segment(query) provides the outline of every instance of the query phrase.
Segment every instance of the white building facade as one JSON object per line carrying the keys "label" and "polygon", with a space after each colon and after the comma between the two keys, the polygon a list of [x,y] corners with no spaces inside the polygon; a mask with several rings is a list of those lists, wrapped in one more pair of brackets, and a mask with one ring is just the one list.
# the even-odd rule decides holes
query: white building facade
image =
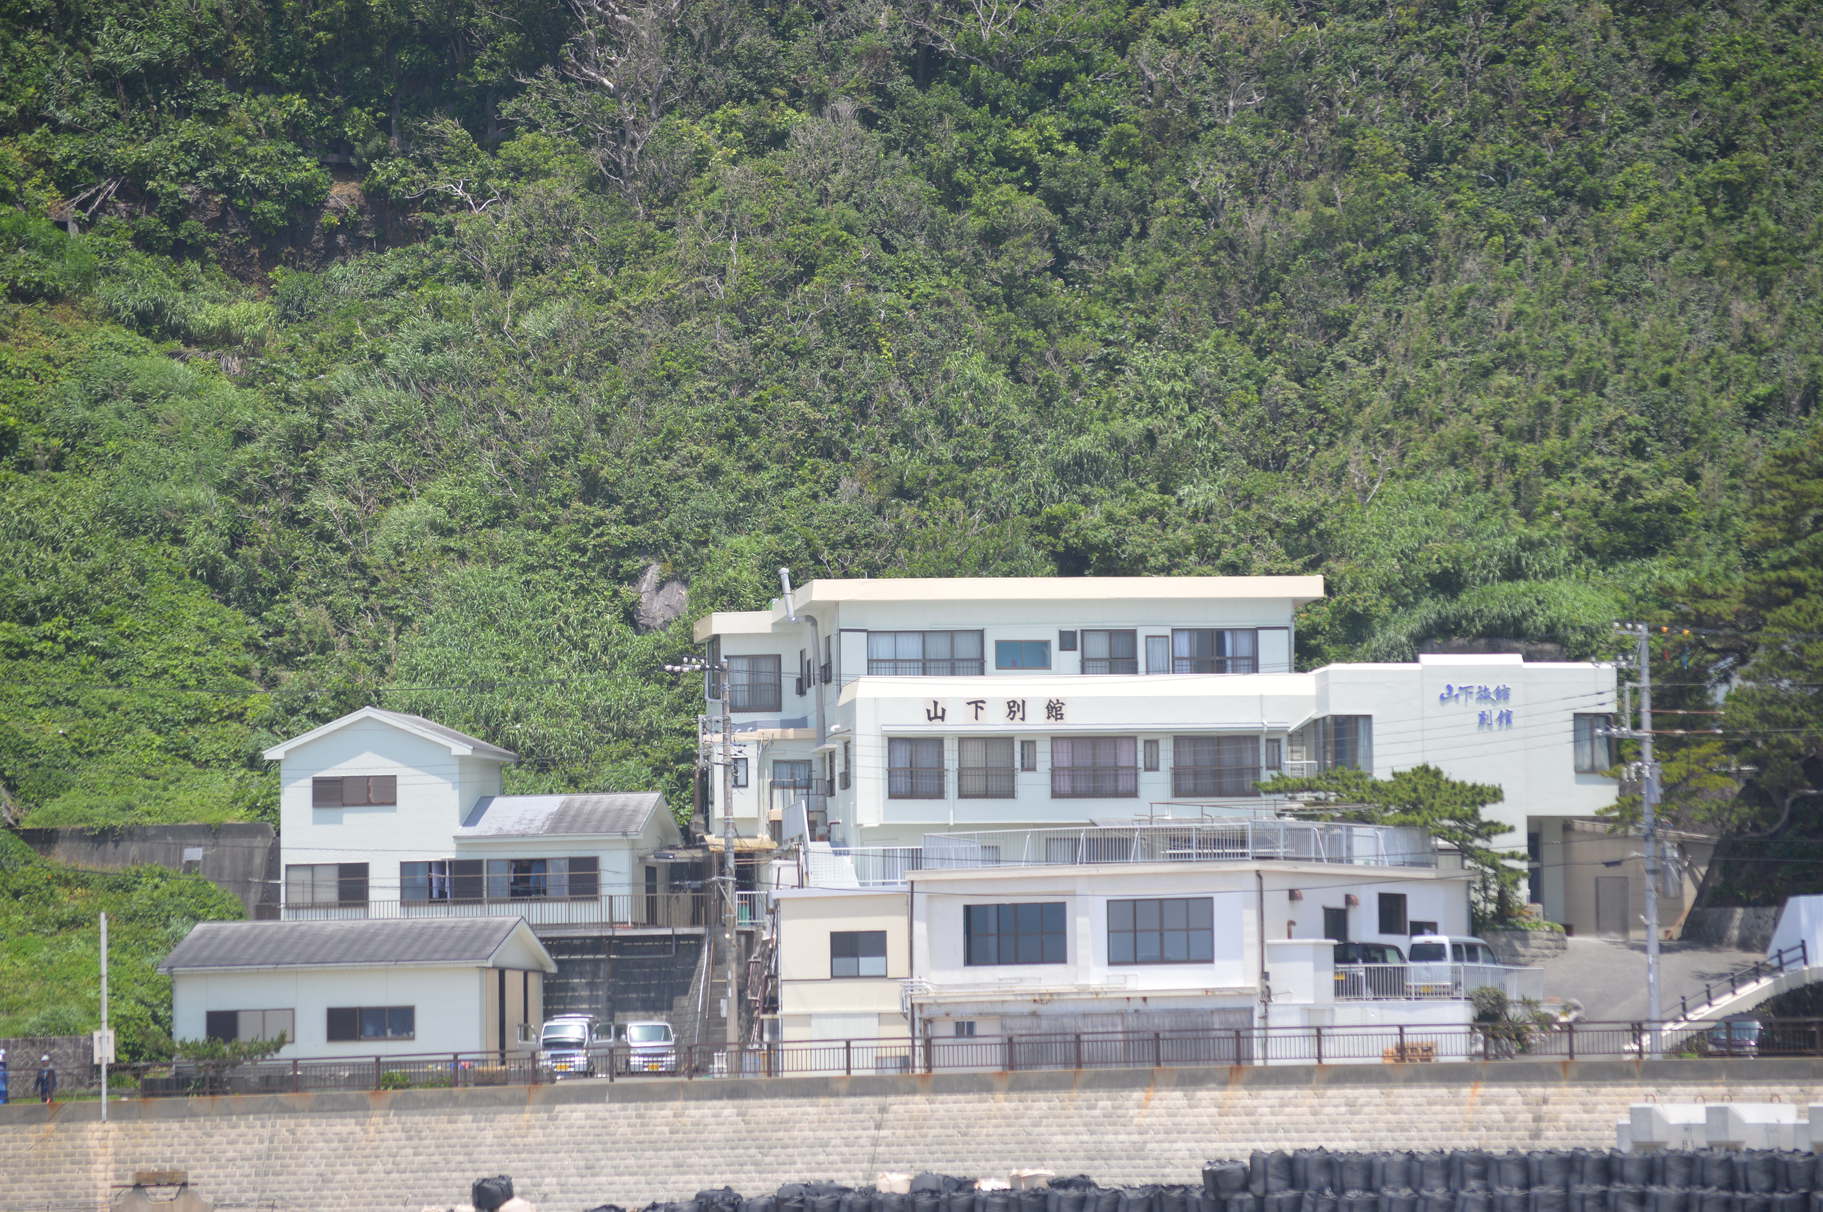
{"label": "white building facade", "polygon": [[[1427,762],[1454,778],[1499,785],[1505,798],[1488,812],[1510,828],[1498,844],[1532,853],[1531,896],[1559,921],[1569,902],[1561,869],[1539,861],[1569,819],[1591,817],[1616,796],[1607,728],[1617,703],[1614,668],[1590,663],[1525,661],[1517,655],[1424,655],[1414,662],[1295,669],[1295,611],[1324,594],[1319,577],[816,580],[763,611],[712,614],[696,625],[712,666],[726,664],[732,736],[735,827],[744,835],[808,835],[874,864],[917,866],[928,835],[971,829],[1034,829],[1091,822],[1245,815],[1267,810],[1256,784],[1273,776],[1351,765],[1382,777]],[[720,820],[719,778],[709,778],[711,821]]]}
{"label": "white building facade", "polygon": [[655,856],[681,844],[681,833],[663,797],[656,793],[509,796],[501,794],[503,767],[517,759],[514,753],[416,716],[369,706],[265,751],[265,758],[280,762],[282,916],[289,920],[460,916],[507,910],[539,926],[639,925],[656,927],[700,925],[701,899],[671,895],[671,863]]}

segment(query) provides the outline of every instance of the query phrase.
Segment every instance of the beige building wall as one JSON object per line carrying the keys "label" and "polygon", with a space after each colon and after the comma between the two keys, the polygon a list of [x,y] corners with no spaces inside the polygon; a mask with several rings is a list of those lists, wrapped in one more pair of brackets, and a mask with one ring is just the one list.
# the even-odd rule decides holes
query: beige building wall
{"label": "beige building wall", "polygon": [[[1563,905],[1561,923],[1575,935],[1598,937],[1644,938],[1645,876],[1641,838],[1635,834],[1611,834],[1605,821],[1567,820],[1560,823],[1561,831],[1540,855],[1545,866],[1556,864],[1562,873]],[[1663,840],[1667,859],[1660,879],[1658,913],[1662,937],[1675,937],[1695,900],[1696,890],[1713,852],[1714,840],[1691,834],[1669,833]]]}
{"label": "beige building wall", "polygon": [[[911,976],[908,894],[904,889],[868,890],[805,890],[782,891],[777,897],[778,919],[779,1030],[782,1040],[902,1038],[909,1034],[901,1000],[902,982]],[[831,935],[844,931],[877,932],[885,934],[885,976],[832,978]]]}

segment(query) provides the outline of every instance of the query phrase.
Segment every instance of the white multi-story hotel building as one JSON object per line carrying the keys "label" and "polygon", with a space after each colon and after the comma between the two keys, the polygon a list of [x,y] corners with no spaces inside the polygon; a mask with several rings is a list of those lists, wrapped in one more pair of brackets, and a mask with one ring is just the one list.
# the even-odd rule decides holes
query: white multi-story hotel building
{"label": "white multi-story hotel building", "polygon": [[[1042,830],[1051,826],[1248,816],[1266,809],[1256,784],[1273,775],[1351,766],[1382,776],[1427,762],[1454,778],[1499,785],[1505,798],[1488,812],[1510,827],[1499,843],[1530,854],[1530,894],[1553,920],[1566,920],[1568,870],[1557,860],[1565,820],[1590,817],[1616,797],[1611,746],[1602,733],[1616,707],[1616,673],[1610,665],[1531,661],[1516,655],[1424,655],[1414,662],[1295,667],[1296,609],[1323,596],[1321,577],[1224,577],[815,580],[761,611],[711,613],[695,627],[713,668],[725,668],[733,739],[732,806],[741,835],[805,836],[853,853],[859,883],[917,868],[928,837],[986,830]],[[720,828],[720,778],[708,778],[710,819]],[[710,677],[712,716],[720,706],[715,674]]]}

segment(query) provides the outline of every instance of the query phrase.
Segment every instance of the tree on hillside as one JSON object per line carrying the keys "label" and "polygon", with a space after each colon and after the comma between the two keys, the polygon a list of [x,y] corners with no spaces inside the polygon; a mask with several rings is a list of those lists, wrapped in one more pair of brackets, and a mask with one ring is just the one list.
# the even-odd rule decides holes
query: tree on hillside
{"label": "tree on hillside", "polygon": [[1327,819],[1379,825],[1420,827],[1459,851],[1476,880],[1472,893],[1476,921],[1500,921],[1516,916],[1516,887],[1522,870],[1514,865],[1521,855],[1492,847],[1491,839],[1506,831],[1506,824],[1483,816],[1483,809],[1504,799],[1500,786],[1453,780],[1436,767],[1424,763],[1379,780],[1365,771],[1349,768],[1331,769],[1312,776],[1280,776],[1259,784],[1265,794],[1320,795],[1319,808]]}

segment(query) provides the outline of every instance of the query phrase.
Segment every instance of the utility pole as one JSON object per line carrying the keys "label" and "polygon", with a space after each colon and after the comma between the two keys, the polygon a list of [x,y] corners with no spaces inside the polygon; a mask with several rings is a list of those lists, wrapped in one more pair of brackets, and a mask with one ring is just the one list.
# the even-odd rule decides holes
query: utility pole
{"label": "utility pole", "polygon": [[102,912],[99,919],[100,929],[100,1030],[95,1051],[100,1064],[101,1088],[100,1119],[105,1124],[108,1120],[108,1085],[109,1065],[113,1057],[113,1040],[109,1029],[108,954],[108,920],[106,912]]}
{"label": "utility pole", "polygon": [[730,664],[725,658],[713,664],[698,662],[663,666],[670,673],[706,673],[713,679],[720,705],[716,764],[720,767],[719,785],[722,810],[722,873],[717,881],[722,891],[722,946],[726,1005],[725,1022],[725,1042],[729,1048],[738,1048],[742,1044],[738,932],[738,893],[733,805],[733,748],[731,706]]}
{"label": "utility pole", "polygon": [[[1660,871],[1657,829],[1658,773],[1654,752],[1649,636],[1650,628],[1642,623],[1621,626],[1621,630],[1635,637],[1639,680],[1640,728],[1631,734],[1641,743],[1640,761],[1645,925],[1646,932],[1647,982],[1648,1055],[1655,1056],[1659,1053],[1659,1026],[1662,1014],[1660,978],[1660,952],[1658,898]],[[1627,735],[1626,730],[1613,730],[1611,735]]]}

